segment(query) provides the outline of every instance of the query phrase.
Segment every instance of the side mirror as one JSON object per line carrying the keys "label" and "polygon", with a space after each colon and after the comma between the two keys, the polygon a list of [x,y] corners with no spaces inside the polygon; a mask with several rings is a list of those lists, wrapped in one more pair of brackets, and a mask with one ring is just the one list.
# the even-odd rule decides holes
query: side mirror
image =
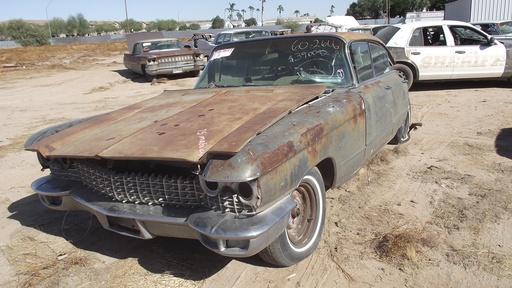
{"label": "side mirror", "polygon": [[488,44],[491,45],[493,45],[495,41],[496,41],[494,37],[491,36],[488,40]]}

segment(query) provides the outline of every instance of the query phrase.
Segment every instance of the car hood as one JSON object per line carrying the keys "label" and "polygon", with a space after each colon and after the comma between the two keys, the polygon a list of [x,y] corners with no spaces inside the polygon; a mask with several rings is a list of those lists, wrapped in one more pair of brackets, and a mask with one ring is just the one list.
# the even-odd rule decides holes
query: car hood
{"label": "car hood", "polygon": [[298,107],[312,100],[325,90],[325,85],[250,87],[200,89],[165,91],[158,96],[109,113],[98,115],[67,129],[43,139],[25,149],[32,151],[38,151],[47,158],[97,158],[135,160],[172,160],[200,162],[207,153],[213,153],[225,155],[233,155],[259,133]]}

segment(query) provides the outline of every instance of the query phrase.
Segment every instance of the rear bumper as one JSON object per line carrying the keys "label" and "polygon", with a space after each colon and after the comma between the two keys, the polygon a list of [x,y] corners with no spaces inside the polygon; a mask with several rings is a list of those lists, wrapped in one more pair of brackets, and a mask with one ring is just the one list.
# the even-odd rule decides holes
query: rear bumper
{"label": "rear bumper", "polygon": [[218,254],[231,257],[246,257],[251,256],[259,252],[273,241],[285,230],[291,209],[296,205],[289,195],[268,209],[255,215],[238,215],[218,212],[202,207],[192,208],[168,206],[153,206],[119,202],[94,191],[78,182],[71,180],[57,179],[50,176],[46,176],[33,182],[32,187],[44,205],[52,209],[61,211],[80,210],[88,211],[96,216],[103,227],[114,232],[128,236],[144,239],[150,239],[158,236],[195,239],[199,239],[202,244]]}
{"label": "rear bumper", "polygon": [[149,75],[168,75],[184,73],[195,71],[199,71],[203,69],[205,65],[204,64],[200,65],[196,64],[188,64],[190,65],[173,66],[153,65],[148,65],[147,64],[145,73]]}

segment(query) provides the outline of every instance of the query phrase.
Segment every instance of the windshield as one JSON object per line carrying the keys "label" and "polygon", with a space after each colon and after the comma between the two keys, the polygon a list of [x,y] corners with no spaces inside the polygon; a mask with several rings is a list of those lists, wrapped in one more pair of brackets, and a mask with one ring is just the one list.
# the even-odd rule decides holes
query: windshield
{"label": "windshield", "polygon": [[512,21],[506,21],[508,22],[503,22],[499,24],[498,24],[500,29],[503,34],[512,34]]}
{"label": "windshield", "polygon": [[400,29],[399,27],[393,26],[388,26],[383,28],[374,35],[381,40],[387,45],[388,43],[391,39]]}
{"label": "windshield", "polygon": [[347,87],[352,85],[352,75],[345,50],[345,43],[339,38],[322,35],[315,37],[262,38],[254,41],[234,42],[218,46],[213,52],[207,65],[201,75],[195,88],[254,86],[269,86],[323,83],[330,87]]}
{"label": "windshield", "polygon": [[177,50],[181,49],[181,46],[179,41],[175,40],[159,40],[157,41],[150,41],[144,42],[142,43],[143,51],[145,52],[149,52],[165,50]]}

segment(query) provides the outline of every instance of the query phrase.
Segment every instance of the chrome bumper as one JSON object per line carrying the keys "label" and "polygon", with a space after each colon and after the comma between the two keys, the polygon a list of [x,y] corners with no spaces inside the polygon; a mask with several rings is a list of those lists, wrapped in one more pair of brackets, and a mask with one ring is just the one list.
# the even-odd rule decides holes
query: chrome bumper
{"label": "chrome bumper", "polygon": [[224,213],[211,210],[205,207],[190,208],[186,207],[139,205],[131,203],[123,203],[96,192],[76,181],[72,180],[56,179],[49,175],[32,182],[32,188],[39,196],[42,203],[51,209],[64,211],[77,210],[88,211],[96,216],[103,227],[117,233],[142,239],[149,239],[159,236],[193,239],[199,239],[204,246],[221,255],[232,257],[249,257],[259,252],[277,238],[286,229],[291,209],[297,204],[288,196],[259,214],[249,216]]}
{"label": "chrome bumper", "polygon": [[160,66],[154,65],[156,66],[147,65],[145,70],[146,74],[153,75],[164,75],[177,74],[184,73],[201,70],[203,69],[205,65],[189,64],[191,65],[175,66]]}

